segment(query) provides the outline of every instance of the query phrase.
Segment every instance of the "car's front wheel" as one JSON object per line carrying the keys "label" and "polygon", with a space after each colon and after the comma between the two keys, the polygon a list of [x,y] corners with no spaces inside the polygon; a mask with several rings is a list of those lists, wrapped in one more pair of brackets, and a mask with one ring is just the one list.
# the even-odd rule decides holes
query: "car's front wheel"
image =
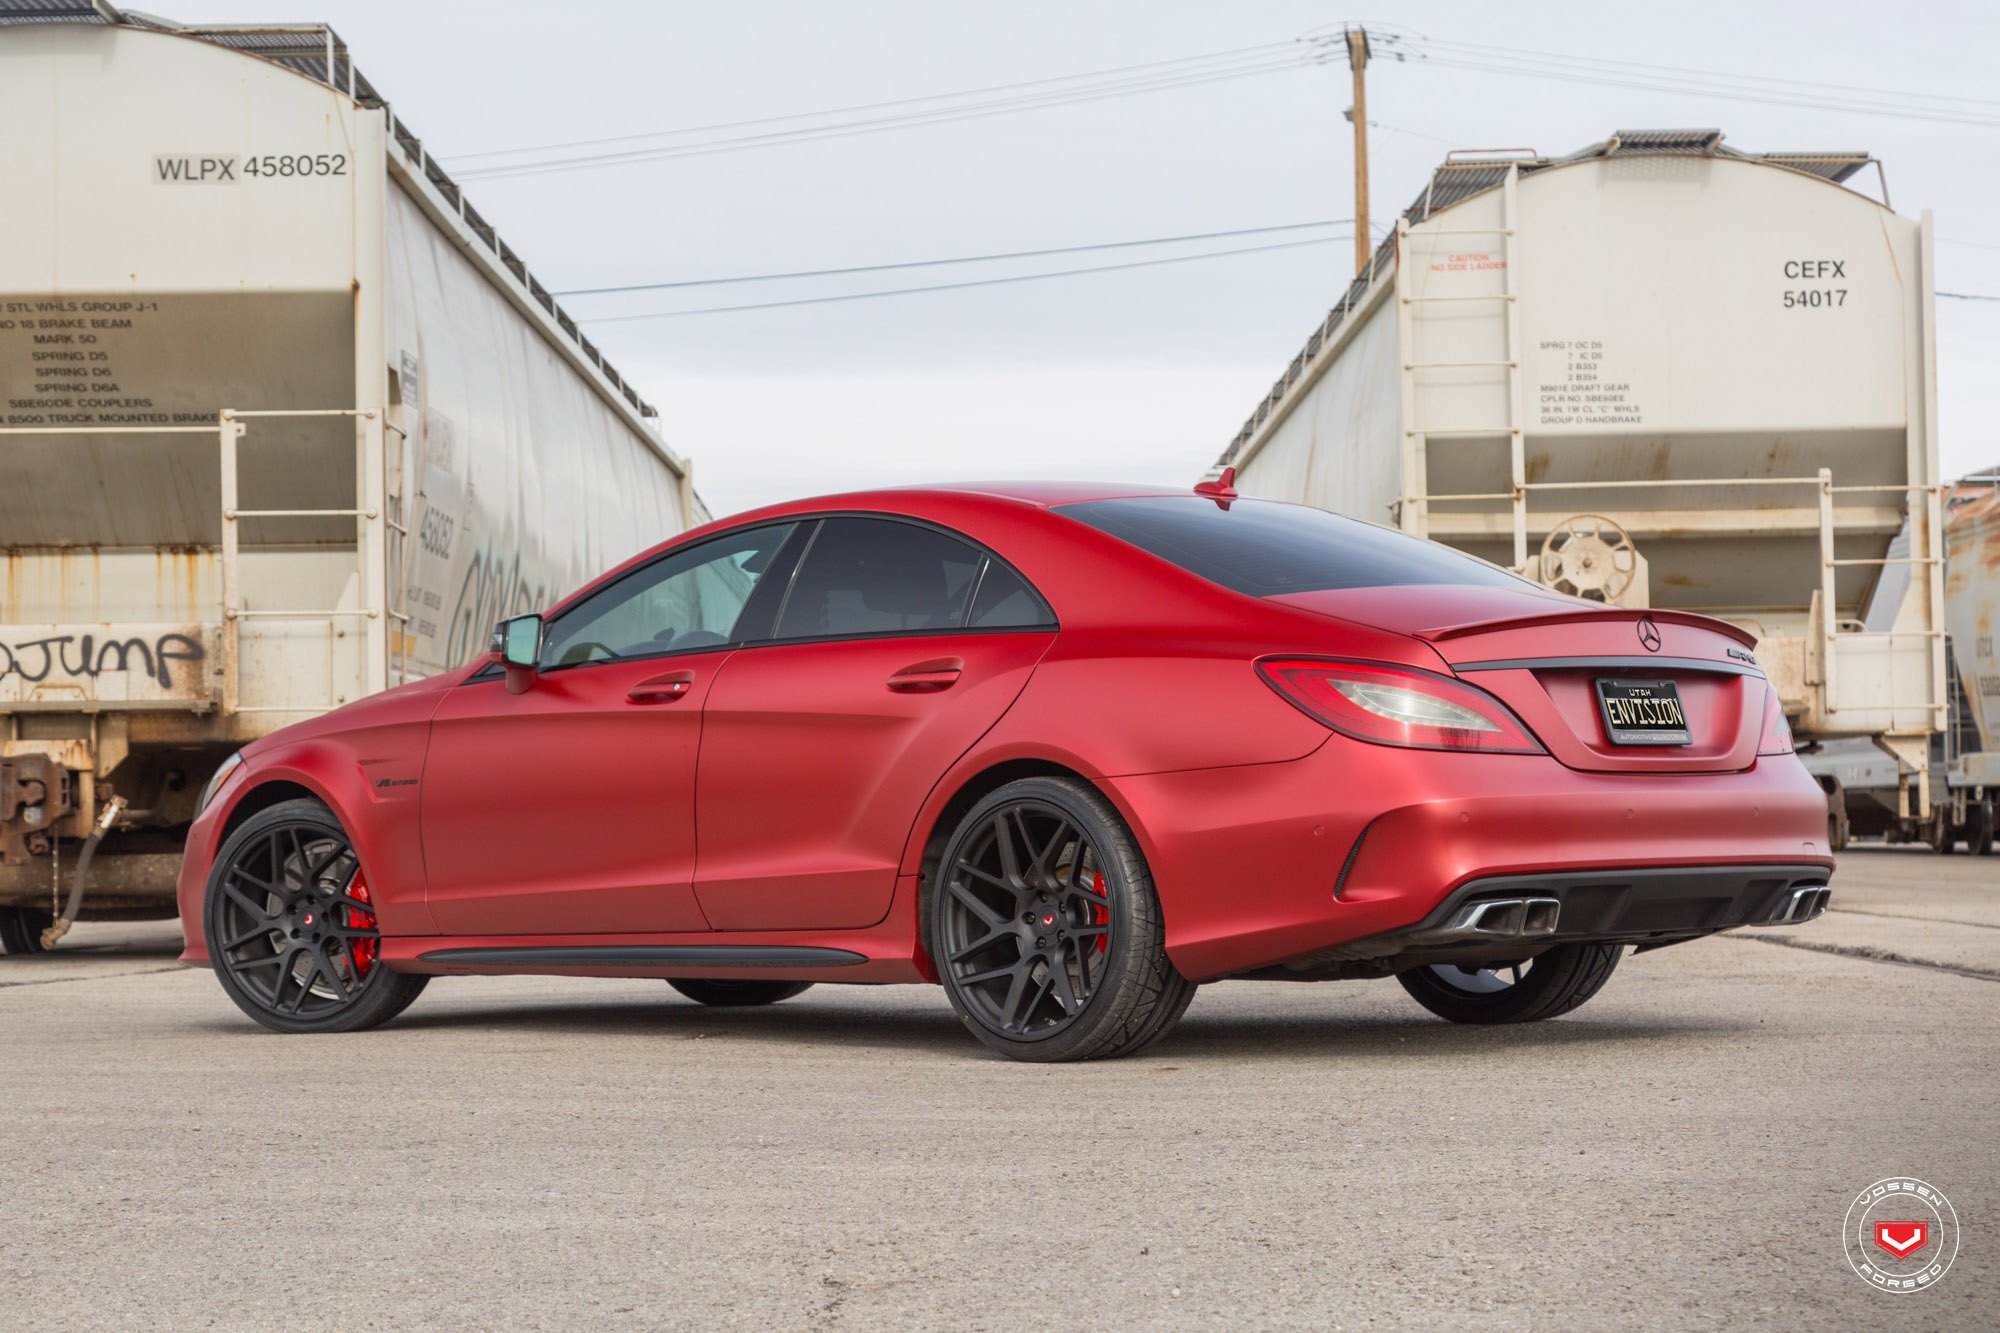
{"label": "car's front wheel", "polygon": [[1608,980],[1622,953],[1619,945],[1573,944],[1558,946],[1532,958],[1512,963],[1423,966],[1398,974],[1399,981],[1412,998],[1435,1015],[1457,1023],[1483,1025],[1539,1021],[1570,1012],[1594,996]]}
{"label": "car's front wheel", "polygon": [[1137,842],[1106,798],[1078,779],[1039,777],[1012,782],[990,794],[966,813],[951,838],[925,892],[926,939],[953,1007],[978,1040],[1014,1059],[1045,1062],[1101,1058],[1133,1053],[1163,1036],[1185,1012],[1197,987],[1180,975],[1167,957],[1161,908]]}
{"label": "car's front wheel", "polygon": [[287,1033],[350,1032],[374,1027],[398,1015],[426,987],[427,976],[394,973],[380,963],[380,935],[372,897],[349,837],[331,811],[317,801],[302,799],[280,803],[251,817],[224,842],[209,878],[204,921],[212,962],[225,991],[244,1012],[264,1026]]}

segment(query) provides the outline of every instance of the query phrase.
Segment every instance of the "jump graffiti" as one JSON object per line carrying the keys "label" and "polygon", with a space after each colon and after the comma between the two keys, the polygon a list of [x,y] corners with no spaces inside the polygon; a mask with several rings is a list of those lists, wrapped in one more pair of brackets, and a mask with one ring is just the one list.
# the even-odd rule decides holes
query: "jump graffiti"
{"label": "jump graffiti", "polygon": [[164,690],[173,689],[173,663],[197,664],[205,660],[206,650],[199,640],[179,633],[167,632],[154,637],[98,638],[91,634],[63,634],[9,644],[0,642],[0,681],[13,674],[32,684],[52,679],[94,678],[106,673],[124,673],[138,667]]}

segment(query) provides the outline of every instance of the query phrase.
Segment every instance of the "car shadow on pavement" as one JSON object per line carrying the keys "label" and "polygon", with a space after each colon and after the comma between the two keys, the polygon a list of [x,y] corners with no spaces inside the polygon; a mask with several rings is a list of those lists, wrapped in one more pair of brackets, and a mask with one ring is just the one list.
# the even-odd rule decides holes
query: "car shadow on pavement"
{"label": "car shadow on pavement", "polygon": [[971,1039],[939,994],[935,1007],[912,1013],[914,1006],[886,1012],[804,998],[764,1007],[710,1008],[668,995],[656,1001],[609,1000],[592,1003],[587,996],[561,1002],[502,1002],[489,1006],[464,1004],[428,1006],[421,1000],[383,1032],[413,1032],[467,1030],[561,1032],[567,1034],[659,1040],[750,1039],[763,1041],[834,1042],[890,1047],[931,1048]]}
{"label": "car shadow on pavement", "polygon": [[[641,1041],[718,1040],[934,1053],[950,1058],[989,1056],[963,1027],[940,993],[904,1000],[893,1008],[816,995],[761,1008],[715,1009],[668,997],[655,1001],[564,999],[561,1003],[502,1001],[489,1005],[465,1002],[477,993],[466,992],[447,1005],[420,1002],[382,1033],[433,1034],[468,1032],[560,1034]],[[1671,1021],[1565,1018],[1537,1024],[1484,1027],[1455,1026],[1420,1014],[1355,1013],[1332,1004],[1319,1014],[1203,1012],[1199,999],[1181,1026],[1142,1056],[1201,1061],[1266,1056],[1275,1058],[1404,1059],[1415,1053],[1467,1055],[1736,1036],[1770,1027],[1751,1018],[1682,1015]]]}
{"label": "car shadow on pavement", "polygon": [[1346,1060],[1377,1058],[1403,1060],[1414,1054],[1475,1056],[1482,1053],[1624,1045],[1704,1037],[1735,1037],[1760,1029],[1756,1020],[1683,1017],[1670,1022],[1609,1020],[1571,1017],[1530,1024],[1481,1026],[1455,1025],[1420,1014],[1407,1017],[1355,1016],[1332,1013],[1308,1022],[1295,1016],[1191,1015],[1171,1034],[1147,1052],[1179,1059],[1239,1059],[1249,1053],[1293,1058],[1325,1053]]}

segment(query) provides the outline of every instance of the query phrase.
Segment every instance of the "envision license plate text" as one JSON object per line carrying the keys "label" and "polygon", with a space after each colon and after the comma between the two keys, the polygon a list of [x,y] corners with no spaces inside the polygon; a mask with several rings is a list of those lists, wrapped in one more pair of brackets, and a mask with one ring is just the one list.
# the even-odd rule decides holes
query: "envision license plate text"
{"label": "envision license plate text", "polygon": [[1678,700],[1674,698],[1634,697],[1608,697],[1604,700],[1612,725],[1622,728],[1685,728],[1687,723]]}

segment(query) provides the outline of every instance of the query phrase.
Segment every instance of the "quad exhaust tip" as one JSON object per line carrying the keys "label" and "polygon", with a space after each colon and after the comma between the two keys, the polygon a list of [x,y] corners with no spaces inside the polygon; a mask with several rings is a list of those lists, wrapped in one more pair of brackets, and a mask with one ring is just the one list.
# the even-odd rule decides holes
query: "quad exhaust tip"
{"label": "quad exhaust tip", "polygon": [[1560,913],[1561,901],[1551,897],[1488,900],[1469,904],[1456,915],[1446,929],[1451,935],[1464,938],[1506,938],[1544,936],[1554,933]]}
{"label": "quad exhaust tip", "polygon": [[1830,900],[1830,889],[1825,885],[1798,888],[1781,897],[1768,920],[1763,925],[1798,924],[1816,919],[1826,911]]}

